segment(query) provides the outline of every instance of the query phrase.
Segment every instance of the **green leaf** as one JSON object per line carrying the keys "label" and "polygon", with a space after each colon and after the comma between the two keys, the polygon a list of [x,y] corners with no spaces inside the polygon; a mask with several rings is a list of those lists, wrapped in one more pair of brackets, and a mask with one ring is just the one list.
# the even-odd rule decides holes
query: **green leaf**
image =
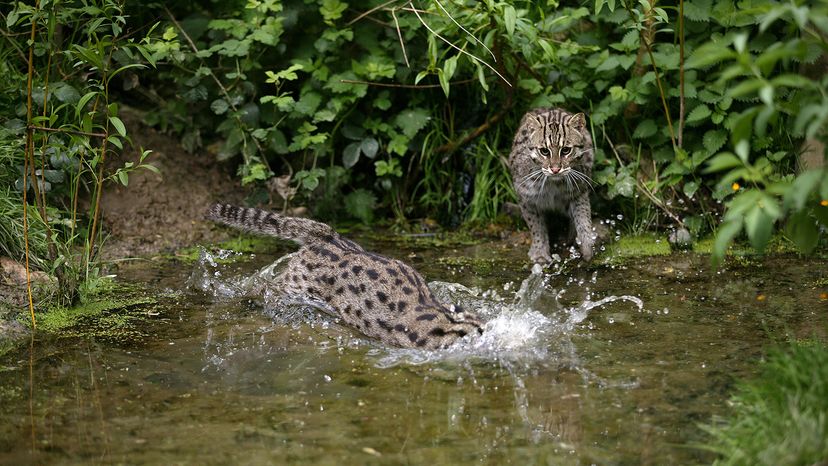
{"label": "green leaf", "polygon": [[304,66],[301,64],[295,64],[287,68],[278,72],[264,71],[267,77],[266,82],[275,84],[282,80],[288,81],[295,80],[299,77],[296,72],[304,69]]}
{"label": "green leaf", "polygon": [[374,212],[376,210],[377,198],[372,192],[365,189],[360,188],[346,195],[344,201],[346,213],[358,219],[365,224],[369,224],[373,222]]}
{"label": "green leaf", "polygon": [[119,170],[117,173],[118,178],[120,182],[124,187],[128,186],[128,181],[129,181],[127,172],[123,170]]}
{"label": "green leaf", "polygon": [[394,120],[395,123],[409,139],[414,137],[421,129],[425,127],[428,122],[431,118],[430,114],[426,109],[417,107],[419,108],[407,109],[400,113]]}
{"label": "green leaf", "polygon": [[700,104],[693,109],[687,116],[686,121],[688,123],[696,122],[704,119],[710,116],[712,112],[709,107],[705,104]]}
{"label": "green leaf", "polygon": [[737,55],[734,51],[722,43],[711,42],[705,44],[697,49],[686,61],[685,66],[687,70],[698,68],[703,68],[718,63],[727,59],[735,58]]}
{"label": "green leaf", "polygon": [[810,254],[817,247],[819,240],[819,232],[816,221],[806,211],[802,211],[795,214],[790,217],[786,225],[786,234],[796,245],[799,250],[805,254]]}
{"label": "green leaf", "polygon": [[361,140],[360,148],[361,152],[367,157],[373,159],[376,155],[379,148],[379,144],[377,140],[372,137]]}
{"label": "green leaf", "polygon": [[62,82],[58,82],[53,85],[52,92],[61,102],[72,103],[78,102],[81,97],[78,91],[72,86],[66,83]]}
{"label": "green leaf", "polygon": [[124,124],[121,119],[116,116],[109,116],[109,120],[116,130],[121,137],[126,137],[126,129]]}
{"label": "green leaf", "polygon": [[445,60],[443,64],[443,73],[447,81],[450,81],[454,74],[457,66],[457,62],[460,55],[456,55]]}
{"label": "green leaf", "polygon": [[761,205],[758,204],[753,206],[747,213],[744,218],[746,232],[753,248],[759,252],[763,252],[771,236],[773,229],[774,219],[767,215]]}
{"label": "green leaf", "polygon": [[689,181],[684,184],[683,189],[684,194],[689,198],[692,199],[694,195],[697,191],[699,187],[698,183],[694,181]]}
{"label": "green leaf", "polygon": [[727,133],[723,130],[718,129],[716,130],[710,130],[705,133],[703,137],[703,144],[708,153],[713,154],[717,152],[724,145],[727,140]]}
{"label": "green leaf", "polygon": [[611,55],[604,59],[600,64],[595,70],[596,72],[607,71],[612,70],[620,66],[619,58],[615,55]]}
{"label": "green leaf", "polygon": [[633,138],[640,139],[644,139],[654,135],[657,132],[658,128],[654,121],[651,119],[647,119],[638,124],[633,134]]}
{"label": "green leaf", "polygon": [[785,196],[784,202],[786,207],[791,208],[795,211],[801,211],[804,207],[809,197],[826,175],[822,169],[811,169],[799,175],[788,190]]}
{"label": "green leaf", "polygon": [[211,110],[217,115],[223,114],[229,109],[229,105],[225,99],[220,98],[213,101],[210,106]]}
{"label": "green leaf", "polygon": [[712,254],[713,263],[718,265],[725,256],[726,252],[732,241],[740,232],[742,228],[742,219],[725,222],[720,225],[716,233]]}
{"label": "green leaf", "polygon": [[115,146],[120,149],[123,149],[123,145],[121,141],[118,137],[114,135],[109,135],[111,136],[107,137],[107,141]]}
{"label": "green leaf", "polygon": [[513,35],[515,29],[516,21],[517,16],[514,7],[510,5],[506,5],[503,12],[504,14],[504,24],[509,35]]}
{"label": "green leaf", "polygon": [[765,81],[761,79],[757,78],[753,78],[742,82],[734,86],[729,90],[728,95],[734,98],[742,97],[750,94],[751,95],[756,92],[765,85]]}
{"label": "green leaf", "polygon": [[438,70],[438,79],[442,89],[446,97],[450,96],[449,95],[450,89],[450,84],[442,70]]}
{"label": "green leaf", "polygon": [[358,161],[360,156],[360,143],[354,142],[347,145],[343,151],[343,166],[346,168],[350,168],[354,166]]}
{"label": "green leaf", "polygon": [[349,4],[336,0],[322,0],[322,6],[320,6],[319,11],[321,13],[326,24],[333,25],[333,21],[340,18],[342,14],[347,8]]}
{"label": "green leaf", "polygon": [[711,173],[729,169],[743,166],[743,162],[733,154],[729,152],[725,152],[717,155],[708,162],[704,173]]}

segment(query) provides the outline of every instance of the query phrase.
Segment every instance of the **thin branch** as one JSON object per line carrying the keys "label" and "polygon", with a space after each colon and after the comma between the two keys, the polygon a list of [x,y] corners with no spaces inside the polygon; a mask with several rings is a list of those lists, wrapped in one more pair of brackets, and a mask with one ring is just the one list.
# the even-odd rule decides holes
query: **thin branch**
{"label": "thin branch", "polygon": [[[411,89],[418,89],[437,88],[442,86],[439,84],[411,85],[407,84],[385,83],[366,81],[342,79],[338,82],[349,84],[360,84],[378,87],[400,88]],[[450,83],[452,85],[456,85],[465,84],[476,81],[476,79],[467,79]]]}
{"label": "thin branch", "polygon": [[[28,215],[27,193],[28,191],[28,179],[27,179],[30,154],[33,154],[34,148],[34,138],[33,131],[27,131],[26,152],[24,159],[23,188],[23,221],[25,252],[25,261],[28,303],[32,322],[33,329],[36,329],[36,322],[33,305],[33,300],[31,284]],[[33,19],[31,22],[31,27],[29,47],[27,77],[27,123],[31,124],[33,116],[33,104],[32,100],[33,86],[33,75],[34,71],[33,62],[34,58],[33,54],[36,34],[36,26],[37,22]],[[39,10],[39,0],[35,0],[35,10]],[[36,184],[36,178],[33,183]]]}
{"label": "thin branch", "polygon": [[451,47],[468,56],[472,59],[481,63],[490,69],[508,85],[512,87],[511,83],[499,72],[489,64],[470,53],[458,47],[434,31],[422,18],[417,10],[413,8],[413,4],[409,1],[409,5],[412,5],[412,9],[409,11],[413,11],[417,17],[426,29]]}
{"label": "thin branch", "polygon": [[404,58],[406,66],[410,69],[410,64],[408,59],[404,42],[402,35],[397,17],[395,13],[395,9],[391,9],[391,14],[394,21],[395,27],[399,40],[401,48]]}
{"label": "thin branch", "polygon": [[685,68],[684,64],[685,60],[685,43],[684,20],[684,0],[679,0],[679,43],[680,47],[679,54],[680,61],[679,68],[679,90],[680,94],[679,101],[678,145],[680,149],[683,145],[683,132],[685,121]]}
{"label": "thin branch", "polygon": [[347,23],[346,22],[346,26],[350,26],[359,21],[365,17],[377,11],[386,7],[391,4],[395,3],[400,0],[390,0],[382,4],[374,7],[362,13]]}
{"label": "thin branch", "polygon": [[78,135],[90,137],[105,138],[109,136],[103,133],[96,133],[73,130],[62,128],[54,128],[37,126],[33,125],[29,125],[26,129],[37,131],[52,132]]}

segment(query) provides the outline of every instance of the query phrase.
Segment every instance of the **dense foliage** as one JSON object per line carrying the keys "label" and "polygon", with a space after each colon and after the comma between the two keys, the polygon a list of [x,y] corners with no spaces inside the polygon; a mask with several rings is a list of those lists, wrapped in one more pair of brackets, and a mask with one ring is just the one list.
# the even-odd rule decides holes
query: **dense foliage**
{"label": "dense foliage", "polygon": [[[594,200],[600,215],[621,215],[628,230],[685,227],[697,236],[720,227],[714,255],[722,258],[728,244],[743,232],[759,251],[778,228],[804,252],[815,249],[828,222],[828,184],[822,147],[810,167],[799,161],[804,141],[824,141],[828,106],[826,62],[828,7],[825,3],[704,0],[681,2],[594,0],[583,2],[494,0],[374,1],[349,4],[340,0],[249,0],[148,3],[88,0],[10,4],[0,9],[4,31],[1,52],[3,178],[11,213],[25,185],[34,218],[48,219],[38,236],[63,248],[34,247],[55,269],[72,264],[75,271],[85,271],[95,252],[100,185],[109,180],[127,185],[132,164],[104,170],[106,157],[130,142],[117,111],[123,103],[143,110],[146,123],[178,136],[192,155],[235,164],[241,183],[255,188],[249,202],[303,203],[327,220],[349,217],[369,224],[380,211],[400,219],[428,215],[446,224],[496,217],[514,196],[504,161],[521,114],[531,107],[553,105],[588,113],[597,151]],[[86,191],[93,201],[88,212],[79,211],[77,200]],[[74,256],[71,244],[87,245],[80,259]],[[19,216],[0,231],[19,231]],[[20,258],[19,246],[5,252]]]}
{"label": "dense foliage", "polygon": [[824,169],[805,170],[797,165],[804,138],[823,139],[828,109],[824,55],[828,30],[827,7],[767,1],[733,2],[705,0],[669,5],[649,1],[576,3],[496,1],[373,2],[358,9],[341,1],[251,1],[167,10],[161,38],[150,45],[154,59],[163,64],[150,81],[150,92],[159,108],[148,119],[162,128],[180,133],[190,151],[208,150],[221,160],[238,158],[240,179],[289,198],[299,194],[325,218],[346,213],[368,222],[377,203],[391,208],[397,216],[431,215],[447,221],[495,217],[503,203],[514,199],[504,162],[518,118],[528,107],[558,105],[589,114],[599,154],[594,176],[606,212],[623,212],[631,230],[657,226],[685,226],[698,235],[724,222],[715,253],[721,257],[728,243],[743,230],[757,249],[763,249],[776,225],[787,225],[786,234],[804,251],[812,251],[819,239],[819,224],[826,225],[828,186]]}

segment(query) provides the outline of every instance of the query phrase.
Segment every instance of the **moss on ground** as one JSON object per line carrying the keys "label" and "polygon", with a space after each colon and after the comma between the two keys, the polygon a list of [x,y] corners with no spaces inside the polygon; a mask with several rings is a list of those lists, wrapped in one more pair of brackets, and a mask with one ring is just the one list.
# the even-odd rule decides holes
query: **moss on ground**
{"label": "moss on ground", "polygon": [[623,236],[617,241],[611,243],[604,246],[605,250],[598,255],[595,262],[602,265],[620,265],[641,257],[662,256],[668,255],[672,253],[670,245],[666,237],[651,235],[641,235],[639,236]]}
{"label": "moss on ground", "polygon": [[[144,329],[149,320],[163,313],[157,297],[148,295],[141,289],[133,285],[120,284],[109,279],[107,284],[97,283],[94,291],[82,299],[80,304],[71,307],[55,306],[42,313],[36,314],[38,330],[54,334],[62,338],[71,337],[90,337],[117,344],[138,343],[151,335]],[[30,326],[31,322],[20,320]]]}
{"label": "moss on ground", "polygon": [[[215,259],[219,263],[232,263],[244,258],[246,255],[272,253],[281,249],[286,249],[290,242],[276,238],[256,235],[241,234],[234,238],[207,247],[205,248],[212,251],[219,250],[229,250],[240,254],[223,259]],[[198,261],[205,246],[197,245],[181,249],[175,252],[170,258],[187,263],[194,263]]]}

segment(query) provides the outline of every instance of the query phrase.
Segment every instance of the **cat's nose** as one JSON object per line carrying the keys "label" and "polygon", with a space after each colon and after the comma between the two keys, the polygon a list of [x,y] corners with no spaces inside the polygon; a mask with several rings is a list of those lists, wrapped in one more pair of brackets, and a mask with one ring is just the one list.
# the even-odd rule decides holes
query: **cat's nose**
{"label": "cat's nose", "polygon": [[550,170],[553,174],[556,174],[560,172],[561,168],[559,167],[551,167]]}

